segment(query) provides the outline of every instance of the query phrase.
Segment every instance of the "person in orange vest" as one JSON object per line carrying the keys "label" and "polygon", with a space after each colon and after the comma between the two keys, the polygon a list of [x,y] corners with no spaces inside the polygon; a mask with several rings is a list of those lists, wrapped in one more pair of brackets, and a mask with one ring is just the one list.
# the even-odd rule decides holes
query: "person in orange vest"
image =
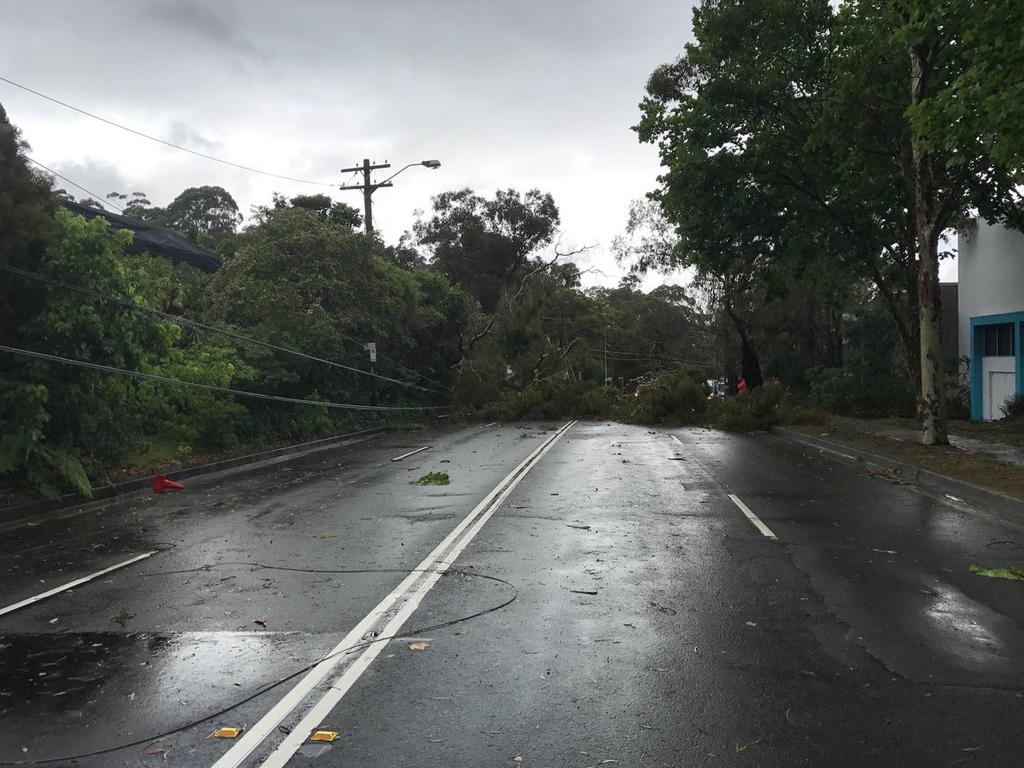
{"label": "person in orange vest", "polygon": [[744,394],[747,390],[747,385],[744,377],[740,376],[737,383],[737,390],[740,395]]}

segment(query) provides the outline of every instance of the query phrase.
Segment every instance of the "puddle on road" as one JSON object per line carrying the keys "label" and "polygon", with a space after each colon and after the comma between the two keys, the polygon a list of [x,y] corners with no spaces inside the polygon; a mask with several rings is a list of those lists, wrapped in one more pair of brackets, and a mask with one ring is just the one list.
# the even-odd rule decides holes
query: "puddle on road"
{"label": "puddle on road", "polygon": [[949,585],[938,583],[930,586],[932,600],[925,608],[924,612],[931,625],[935,645],[948,654],[962,661],[965,666],[982,669],[1006,667],[1007,657],[1006,647],[993,627],[999,623],[1007,623],[992,620],[998,618],[989,608],[972,600],[958,590]]}
{"label": "puddle on road", "polygon": [[0,737],[0,760],[23,745],[42,744],[57,733],[66,738],[68,731],[108,732],[112,738],[119,733],[142,730],[157,732],[194,719],[239,700],[267,682],[281,678],[317,658],[322,649],[316,637],[294,632],[195,632],[171,634],[102,632],[88,633],[0,635]]}

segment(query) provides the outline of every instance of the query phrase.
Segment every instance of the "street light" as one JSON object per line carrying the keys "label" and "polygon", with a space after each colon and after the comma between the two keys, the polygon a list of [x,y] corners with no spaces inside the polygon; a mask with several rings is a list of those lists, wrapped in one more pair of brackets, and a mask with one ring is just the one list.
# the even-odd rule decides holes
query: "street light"
{"label": "street light", "polygon": [[349,185],[341,186],[339,190],[349,190],[358,189],[362,191],[364,196],[364,226],[366,235],[371,235],[373,231],[372,218],[372,194],[377,188],[394,186],[389,182],[405,170],[414,166],[421,166],[433,169],[438,169],[441,165],[440,160],[432,159],[408,164],[381,182],[371,183],[370,175],[373,170],[391,168],[389,163],[371,165],[370,160],[365,158],[362,165],[350,168],[341,169],[342,173],[363,172],[363,183],[358,185]]}
{"label": "street light", "polygon": [[438,169],[441,165],[439,160],[433,159],[435,160],[425,160],[418,162],[408,164],[387,178],[382,182],[373,185],[374,189],[378,187],[383,186],[398,175],[409,168],[416,166],[421,166],[432,169]]}

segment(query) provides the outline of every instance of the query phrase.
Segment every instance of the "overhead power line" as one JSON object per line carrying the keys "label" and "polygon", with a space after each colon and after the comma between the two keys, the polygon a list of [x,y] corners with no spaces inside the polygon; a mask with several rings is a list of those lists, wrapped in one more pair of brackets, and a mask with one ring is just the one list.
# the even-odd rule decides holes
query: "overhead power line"
{"label": "overhead power line", "polygon": [[61,179],[67,183],[88,194],[97,201],[114,209],[119,213],[123,213],[124,209],[112,203],[86,188],[78,184],[70,179],[51,169],[26,154],[25,158],[47,172]]}
{"label": "overhead power line", "polygon": [[257,174],[289,181],[327,187],[335,187],[335,183],[305,179],[271,172],[230,161],[189,148],[143,132],[111,120],[53,97],[7,78],[0,75],[0,81],[86,116],[145,139],[218,163]]}
{"label": "overhead power line", "polygon": [[[441,383],[429,378],[409,367],[398,362],[391,357],[378,351],[378,357],[383,360],[388,360],[396,367],[426,382],[447,392],[451,392],[451,388]],[[339,335],[343,338],[359,345],[363,346],[364,342],[348,334],[338,331]],[[438,391],[427,388],[427,391]]]}
{"label": "overhead power line", "polygon": [[138,379],[195,388],[239,396],[294,404],[319,406],[338,409],[376,411],[408,411],[441,410],[449,406],[375,406],[359,404],[328,402],[272,395],[175,379],[163,376],[71,359],[32,350],[0,345],[0,351],[98,371],[120,375]]}
{"label": "overhead power line", "polygon": [[424,391],[431,391],[441,394],[438,390],[431,390],[418,384],[366,371],[355,367],[318,357],[240,334],[226,329],[181,317],[137,304],[130,301],[104,295],[86,287],[72,284],[6,264],[0,264],[0,270],[28,279],[40,282],[99,300],[109,302],[130,310],[151,315],[184,326],[220,334],[241,341],[352,372],[357,374]]}

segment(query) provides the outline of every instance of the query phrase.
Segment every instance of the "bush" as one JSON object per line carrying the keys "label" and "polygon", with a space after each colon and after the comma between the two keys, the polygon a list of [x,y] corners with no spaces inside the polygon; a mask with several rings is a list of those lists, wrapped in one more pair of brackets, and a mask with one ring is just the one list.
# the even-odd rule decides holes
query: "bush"
{"label": "bush", "polygon": [[948,371],[945,380],[945,391],[948,419],[970,420],[970,358],[961,356],[956,362],[955,367]]}
{"label": "bush", "polygon": [[705,385],[689,372],[668,371],[655,374],[641,382],[636,391],[632,405],[625,407],[621,415],[624,420],[644,424],[670,423],[681,424],[693,424],[699,422],[707,410],[709,401]]}
{"label": "bush", "polygon": [[1001,411],[1006,419],[1017,421],[1024,421],[1024,393],[1018,393],[1006,400],[1001,407]]}
{"label": "bush", "polygon": [[883,375],[868,375],[864,370],[850,370],[842,368],[827,368],[819,366],[808,370],[809,396],[812,403],[834,413],[867,417],[915,416],[916,412],[914,391],[904,377],[890,373]]}
{"label": "bush", "polygon": [[92,488],[81,461],[67,449],[52,449],[29,435],[5,435],[0,438],[0,474],[7,474],[20,479],[22,485],[36,490],[48,498],[58,498],[66,488],[87,497],[91,496]]}
{"label": "bush", "polygon": [[791,402],[788,398],[784,398],[777,409],[777,424],[782,425],[818,426],[827,427],[831,424],[831,414],[826,410],[816,405],[799,402]]}
{"label": "bush", "polygon": [[586,390],[579,398],[575,414],[581,417],[602,419],[611,417],[621,409],[624,398],[620,391],[610,386],[603,386],[598,388]]}
{"label": "bush", "polygon": [[783,399],[783,387],[777,383],[769,383],[747,393],[735,397],[713,401],[710,423],[714,428],[732,431],[749,431],[766,430],[779,422],[778,408]]}
{"label": "bush", "polygon": [[545,380],[533,383],[523,389],[503,392],[494,403],[484,408],[482,413],[484,418],[502,421],[525,420],[547,420],[575,416],[580,412],[580,399],[584,393],[583,386],[570,382]]}

